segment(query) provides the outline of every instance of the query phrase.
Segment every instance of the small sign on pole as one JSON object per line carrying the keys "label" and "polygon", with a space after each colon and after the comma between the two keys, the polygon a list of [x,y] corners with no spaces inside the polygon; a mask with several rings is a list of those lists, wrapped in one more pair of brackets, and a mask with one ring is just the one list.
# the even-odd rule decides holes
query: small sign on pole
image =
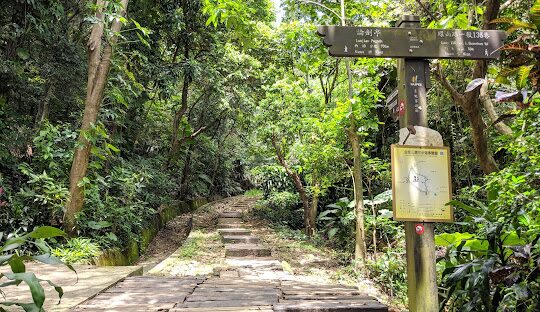
{"label": "small sign on pole", "polygon": [[448,147],[417,146],[399,145],[393,144],[391,148],[392,182],[393,198],[393,212],[394,220],[407,221],[436,222],[453,222],[453,207],[446,205],[451,199],[450,151]]}

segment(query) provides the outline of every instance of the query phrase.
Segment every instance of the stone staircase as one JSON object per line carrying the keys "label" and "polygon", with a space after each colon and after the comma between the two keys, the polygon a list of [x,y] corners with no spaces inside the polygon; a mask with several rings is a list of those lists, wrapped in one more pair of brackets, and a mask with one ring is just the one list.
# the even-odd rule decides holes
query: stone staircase
{"label": "stone staircase", "polygon": [[253,198],[241,197],[235,204],[219,214],[216,231],[220,234],[225,251],[224,265],[211,276],[188,276],[173,278],[147,276],[135,278],[129,278],[75,309],[74,311],[131,311],[238,312],[264,311],[299,312],[317,311],[322,312],[387,312],[389,308],[375,299],[361,292],[357,288],[340,285],[332,285],[314,284],[298,281],[295,276],[283,270],[281,262],[271,257],[271,249],[264,245],[257,236],[252,233],[244,219],[244,214],[254,202]]}
{"label": "stone staircase", "polygon": [[[255,236],[246,228],[242,219],[242,213],[238,211],[226,211],[221,213],[218,220],[217,229],[222,238],[222,240],[225,245],[225,255],[227,258],[238,257],[271,257],[271,250],[259,244],[259,238]],[[245,208],[241,206],[236,206],[240,209]]]}

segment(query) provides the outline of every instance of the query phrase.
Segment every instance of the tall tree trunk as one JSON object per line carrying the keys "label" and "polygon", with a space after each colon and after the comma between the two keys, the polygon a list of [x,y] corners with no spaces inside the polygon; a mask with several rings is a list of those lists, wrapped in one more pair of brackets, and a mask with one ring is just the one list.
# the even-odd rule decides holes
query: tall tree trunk
{"label": "tall tree trunk", "polygon": [[[498,166],[490,152],[488,146],[487,127],[482,118],[481,106],[479,96],[481,91],[477,89],[463,94],[458,92],[450,83],[442,73],[440,66],[436,73],[436,77],[450,94],[453,99],[464,111],[469,121],[471,127],[474,150],[481,169],[484,173],[488,174],[493,172],[498,171]],[[491,20],[495,19],[498,15],[500,4],[500,0],[488,0],[486,4],[482,28],[486,30],[494,28],[494,24],[490,24]],[[488,63],[484,60],[476,60],[473,72],[472,79],[483,78],[486,76]]]}
{"label": "tall tree trunk", "polygon": [[49,118],[50,108],[50,101],[52,96],[54,92],[54,88],[52,84],[48,84],[46,88],[46,91],[44,99],[39,105],[38,107],[38,111],[36,115],[36,124],[40,126],[43,122]]}
{"label": "tall tree trunk", "polygon": [[[355,258],[357,269],[361,269],[365,266],[366,254],[365,234],[364,225],[364,212],[363,195],[360,140],[357,131],[357,125],[351,101],[349,108],[350,118],[350,123],[349,127],[346,131],[353,150],[353,180],[354,196],[356,216]],[[349,59],[345,59],[345,63],[348,81],[348,98],[350,102],[353,97],[353,89],[352,74]],[[340,0],[341,18],[341,25],[346,27],[345,6],[344,0]]]}
{"label": "tall tree trunk", "polygon": [[[84,199],[84,190],[79,184],[86,175],[90,155],[91,143],[84,137],[96,121],[103,95],[111,62],[113,48],[117,41],[117,36],[113,35],[102,51],[102,43],[104,31],[103,16],[103,8],[107,6],[107,1],[97,0],[96,3],[97,7],[96,16],[97,23],[93,25],[91,34],[88,43],[88,72],[87,91],[83,116],[77,145],[75,151],[70,174],[70,197],[66,204],[66,209],[64,217],[64,229],[71,235],[76,234],[76,225],[75,218],[76,214],[82,210]],[[111,25],[111,31],[114,35],[119,32],[121,28],[121,22],[116,18]],[[125,15],[127,8],[128,0],[121,0],[122,9],[121,16]]]}
{"label": "tall tree trunk", "polygon": [[188,106],[189,79],[186,73],[184,76],[183,88],[182,89],[181,105],[180,109],[175,112],[175,115],[173,120],[171,144],[169,152],[168,161],[167,163],[170,164],[178,152],[180,144],[180,140],[178,136],[179,134],[179,129],[180,123],[187,110]]}
{"label": "tall tree trunk", "polygon": [[[312,232],[308,235],[311,235],[315,234],[316,228],[316,221],[319,198],[319,194],[318,191],[314,191],[311,200],[311,208],[309,212],[309,225],[307,230],[311,231]],[[318,181],[314,181],[314,188],[318,188],[320,187],[320,183]]]}
{"label": "tall tree trunk", "polygon": [[[189,74],[185,72],[184,73],[181,100],[181,106],[176,112],[173,120],[171,144],[167,161],[167,166],[171,163],[178,152],[180,144],[179,136],[178,138],[180,122],[186,113],[188,109],[188,101],[189,87],[191,80],[191,78]],[[184,59],[186,62],[189,58],[189,51],[190,47],[186,44],[184,47]]]}
{"label": "tall tree trunk", "polygon": [[182,176],[180,183],[180,198],[184,198],[187,196],[188,188],[188,180],[189,180],[192,151],[192,147],[190,144],[187,149],[186,154]]}
{"label": "tall tree trunk", "polygon": [[363,269],[366,259],[366,249],[365,236],[364,215],[363,188],[362,182],[361,159],[360,139],[355,129],[357,129],[353,114],[351,114],[351,124],[348,130],[348,137],[352,147],[353,153],[353,183],[356,218],[355,256],[356,264],[357,269]]}
{"label": "tall tree trunk", "polygon": [[312,234],[313,230],[310,225],[310,200],[305,188],[302,183],[299,175],[295,172],[291,170],[286,161],[284,157],[283,152],[277,142],[277,138],[273,134],[271,141],[276,153],[279,162],[284,169],[285,169],[286,173],[292,181],[301,199],[304,213],[304,224],[306,235],[310,236]]}

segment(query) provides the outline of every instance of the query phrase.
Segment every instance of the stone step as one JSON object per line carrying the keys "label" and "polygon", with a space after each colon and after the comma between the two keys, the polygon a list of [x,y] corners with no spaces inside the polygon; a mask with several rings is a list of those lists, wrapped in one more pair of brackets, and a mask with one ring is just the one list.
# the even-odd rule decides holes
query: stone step
{"label": "stone step", "polygon": [[242,218],[231,218],[225,217],[227,218],[219,218],[218,220],[218,224],[242,224],[243,222]]}
{"label": "stone step", "polygon": [[298,301],[290,302],[284,301],[274,304],[274,312],[309,312],[313,311],[322,312],[388,312],[388,307],[374,300],[359,300],[357,301]]}
{"label": "stone step", "polygon": [[218,223],[217,226],[218,232],[222,229],[241,229],[243,228],[243,224],[241,223]]}
{"label": "stone step", "polygon": [[225,264],[229,267],[233,268],[250,269],[273,269],[282,270],[282,263],[276,259],[270,258],[258,258],[254,259],[246,258],[235,258],[231,259],[226,259]]}
{"label": "stone step", "polygon": [[358,295],[336,294],[331,295],[315,294],[295,294],[293,295],[285,295],[283,299],[288,301],[292,301],[294,300],[298,301],[300,300],[304,301],[315,300],[330,300],[334,301],[349,300],[361,300],[359,299],[368,300],[374,299],[366,295]]}
{"label": "stone step", "polygon": [[268,300],[273,302],[277,302],[281,295],[274,293],[275,294],[263,293],[227,293],[225,297],[223,294],[218,292],[214,293],[204,292],[206,293],[195,293],[187,297],[185,301],[190,302],[216,301],[244,300],[250,301],[253,300]]}
{"label": "stone step", "polygon": [[225,211],[219,214],[219,218],[242,218],[243,216],[242,212],[232,211]]}
{"label": "stone step", "polygon": [[259,239],[258,237],[249,235],[224,235],[221,240],[225,243],[258,243]]}
{"label": "stone step", "polygon": [[223,236],[226,235],[247,235],[251,234],[251,230],[250,230],[243,228],[221,228],[223,229],[218,229],[219,234]]}
{"label": "stone step", "polygon": [[268,306],[277,303],[277,300],[273,299],[259,299],[255,300],[238,300],[216,301],[207,301],[185,302],[177,307],[194,308],[202,308],[200,307],[210,308],[206,311],[214,311],[214,308],[229,307],[241,307],[264,306]]}
{"label": "stone step", "polygon": [[271,256],[271,250],[261,245],[255,244],[225,244],[225,256],[228,257],[266,257]]}
{"label": "stone step", "polygon": [[[255,306],[253,307],[228,307],[212,308],[211,312],[273,312],[273,310],[271,306]],[[170,312],[208,312],[208,308],[204,307],[202,308],[175,308],[171,310],[168,311]]]}

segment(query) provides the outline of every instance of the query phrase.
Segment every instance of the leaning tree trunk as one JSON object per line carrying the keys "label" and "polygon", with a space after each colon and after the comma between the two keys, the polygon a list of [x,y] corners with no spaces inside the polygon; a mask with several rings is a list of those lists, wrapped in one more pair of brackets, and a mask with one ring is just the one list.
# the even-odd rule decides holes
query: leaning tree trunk
{"label": "leaning tree trunk", "polygon": [[304,213],[304,223],[305,231],[306,235],[311,236],[315,229],[311,227],[310,216],[311,208],[310,204],[310,200],[306,190],[302,183],[299,175],[295,171],[291,170],[284,157],[283,152],[278,144],[275,136],[273,135],[271,140],[277,156],[279,162],[284,169],[285,169],[286,173],[292,181],[301,199]]}
{"label": "leaning tree trunk", "polygon": [[[105,87],[113,53],[113,48],[117,41],[117,36],[113,35],[102,50],[102,44],[104,32],[103,15],[103,8],[107,6],[107,1],[97,0],[96,4],[98,8],[96,12],[96,18],[97,22],[93,26],[88,43],[88,72],[87,91],[83,116],[77,146],[75,150],[70,175],[70,196],[67,202],[64,218],[64,229],[71,235],[76,234],[76,222],[75,218],[76,214],[82,210],[84,199],[84,191],[80,184],[81,180],[86,176],[89,161],[91,146],[91,142],[86,139],[88,132],[96,122]],[[121,28],[121,23],[119,19],[115,19],[111,25],[110,31],[114,34],[118,33]],[[127,9],[128,0],[121,0],[121,4],[123,9],[121,15],[124,15]]]}
{"label": "leaning tree trunk", "polygon": [[[498,171],[498,167],[492,155],[489,151],[488,144],[487,127],[483,120],[482,115],[480,99],[480,90],[476,89],[464,94],[458,92],[443,75],[439,65],[439,69],[436,73],[436,77],[450,94],[456,104],[461,107],[468,119],[471,127],[473,144],[475,153],[480,166],[483,172],[487,174]],[[490,29],[494,29],[494,24],[490,24],[491,20],[495,19],[498,15],[500,7],[500,0],[488,0],[486,4],[482,28],[486,30]],[[486,76],[488,64],[486,60],[476,60],[473,72],[472,79],[483,78]]]}

